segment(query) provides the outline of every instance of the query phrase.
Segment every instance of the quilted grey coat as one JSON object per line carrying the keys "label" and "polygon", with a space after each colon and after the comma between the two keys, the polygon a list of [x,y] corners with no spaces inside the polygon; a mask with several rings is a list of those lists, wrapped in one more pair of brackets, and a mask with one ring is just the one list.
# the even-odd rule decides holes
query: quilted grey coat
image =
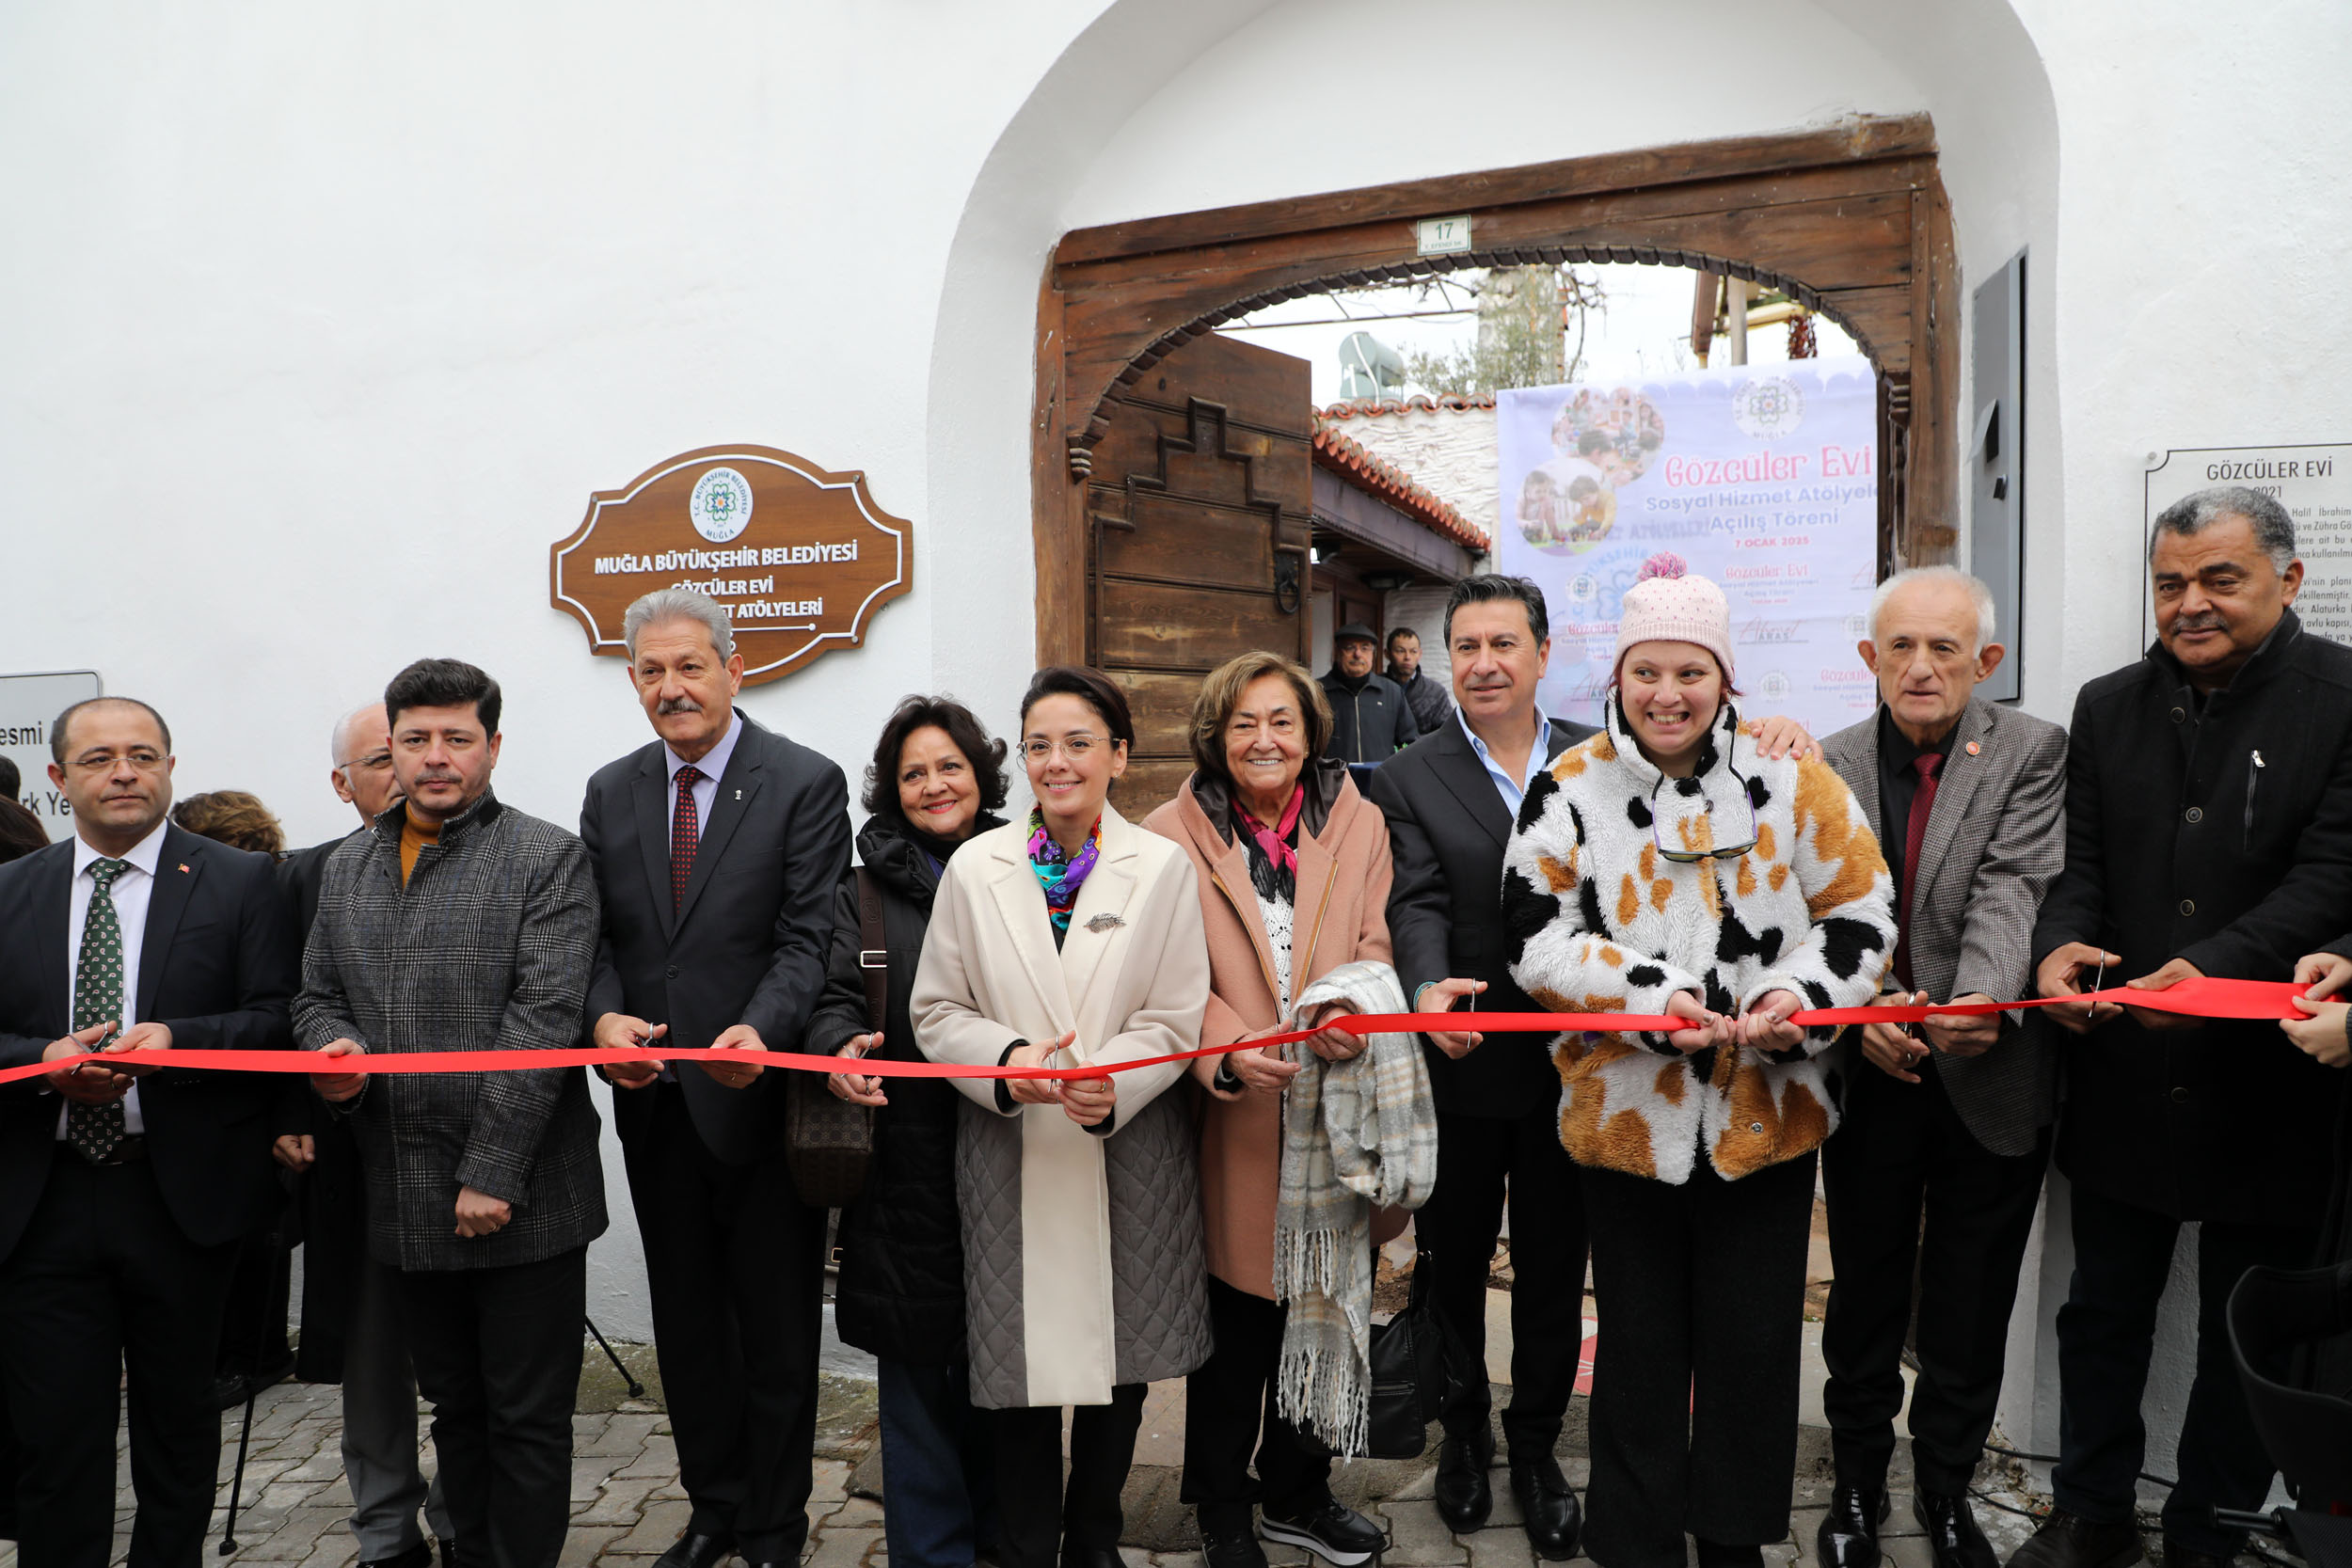
{"label": "quilted grey coat", "polygon": [[[1116,1111],[1104,1128],[1087,1131],[1054,1104],[1016,1105],[991,1080],[953,1079],[963,1097],[956,1148],[973,1401],[991,1408],[1107,1403],[1115,1386],[1181,1376],[1203,1363],[1210,1349],[1195,1138],[1182,1098],[1163,1093],[1182,1079],[1179,1063],[1119,1072]],[[955,854],[938,889],[909,1006],[919,1049],[935,1060],[994,1066],[1019,1041],[1050,1042],[1074,1030],[1073,1065],[1136,1061],[1197,1048],[1211,976],[1192,865],[1178,847],[1104,809],[1100,860],[1082,887],[1065,942],[1057,950],[1021,823],[977,835]]]}
{"label": "quilted grey coat", "polygon": [[[503,806],[489,793],[445,824],[401,884],[399,804],[336,848],[327,864],[293,1017],[297,1046],[315,1050],[339,1037],[355,1038],[371,1053],[563,1048],[576,1045],[598,928],[598,895],[582,842],[564,830]],[[370,1252],[380,1263],[410,1271],[474,1269],[537,1262],[585,1244],[607,1227],[597,1116],[580,1068],[503,1072],[397,1074],[367,1079],[361,1094],[342,1108],[356,1123],[366,1179]],[[462,1184],[511,1203],[513,1222],[488,1237],[456,1237],[453,1211]]]}

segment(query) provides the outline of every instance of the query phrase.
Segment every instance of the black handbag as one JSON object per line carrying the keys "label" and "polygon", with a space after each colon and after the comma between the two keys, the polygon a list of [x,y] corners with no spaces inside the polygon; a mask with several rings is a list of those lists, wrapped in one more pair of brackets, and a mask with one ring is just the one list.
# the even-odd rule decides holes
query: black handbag
{"label": "black handbag", "polygon": [[[873,1153],[873,1108],[844,1101],[829,1090],[823,1074],[791,1071],[787,1087],[787,1160],[791,1180],[803,1202],[816,1208],[843,1208],[854,1201],[863,1187]],[[884,1028],[888,973],[879,891],[867,871],[861,866],[854,871],[860,913],[862,966],[870,1032]]]}
{"label": "black handbag", "polygon": [[[1432,1295],[1430,1256],[1425,1250],[1417,1256],[1407,1305],[1387,1323],[1372,1325],[1368,1337],[1369,1388],[1366,1446],[1359,1457],[1391,1460],[1418,1459],[1425,1452],[1427,1429],[1471,1373],[1467,1352]],[[1336,1453],[1316,1432],[1300,1431],[1303,1445],[1326,1454]]]}

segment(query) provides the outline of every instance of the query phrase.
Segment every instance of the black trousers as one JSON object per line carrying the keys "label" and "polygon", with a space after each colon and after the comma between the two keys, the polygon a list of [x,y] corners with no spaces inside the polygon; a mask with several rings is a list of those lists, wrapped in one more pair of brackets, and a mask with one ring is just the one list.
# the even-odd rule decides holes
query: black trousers
{"label": "black trousers", "polygon": [[1115,1550],[1124,1525],[1120,1497],[1132,1463],[1147,1386],[1136,1384],[1115,1386],[1110,1404],[1074,1406],[1070,1435],[1071,1465],[1065,1489],[1062,1469],[1062,1408],[1050,1406],[1004,1409],[994,1412],[995,1468],[1000,1531],[996,1560],[1001,1568],[1056,1568],[1061,1545]]}
{"label": "black trousers", "polygon": [[561,1554],[569,1516],[572,1422],[580,1373],[586,1250],[583,1246],[538,1262],[473,1270],[401,1272],[396,1284],[419,1392],[433,1404],[432,1432],[447,1512],[455,1535],[459,1568],[553,1568]]}
{"label": "black trousers", "polygon": [[[1513,1459],[1549,1455],[1555,1446],[1578,1372],[1587,1243],[1583,1178],[1560,1143],[1556,1106],[1549,1103],[1510,1120],[1439,1113],[1438,1181],[1428,1201],[1414,1218],[1422,1266],[1433,1270],[1432,1292],[1477,1368],[1485,1369],[1486,1283],[1507,1197],[1512,1243],[1512,1395],[1501,1422]],[[1447,1433],[1461,1436],[1486,1426],[1492,1401],[1484,1375],[1471,1379],[1441,1415]]]}
{"label": "black trousers", "polygon": [[1585,1552],[1605,1568],[1682,1568],[1686,1533],[1718,1544],[1751,1546],[1787,1538],[1795,1466],[1804,1291],[1816,1161],[1811,1153],[1729,1182],[1718,1177],[1702,1154],[1689,1181],[1679,1186],[1594,1167],[1582,1172],[1599,1320],[1591,1408],[1591,1480],[1586,1497]]}
{"label": "black trousers", "polygon": [[165,1207],[151,1166],[143,1162],[94,1167],[69,1154],[56,1157],[26,1229],[0,1269],[0,1375],[22,1466],[15,1476],[23,1568],[105,1568],[113,1544],[119,1386],[128,1371],[130,1466],[137,1505],[128,1559],[133,1568],[196,1568],[202,1560],[221,1444],[220,1418],[211,1397],[215,1354],[237,1243],[199,1247],[187,1240]]}
{"label": "black trousers", "polygon": [[[1310,1452],[1295,1428],[1276,1411],[1275,1377],[1287,1309],[1283,1304],[1250,1294],[1212,1276],[1207,1285],[1215,1349],[1208,1362],[1187,1377],[1182,1501],[1196,1504],[1203,1534],[1248,1534],[1253,1503],[1263,1501],[1270,1513],[1288,1519],[1318,1512],[1329,1499],[1330,1457]],[[1256,1477],[1249,1474],[1254,1448]]]}
{"label": "black trousers", "polygon": [[2032,1153],[2011,1157],[1991,1153],[1969,1133],[1930,1063],[1922,1063],[1919,1085],[1903,1084],[1865,1063],[1854,1067],[1844,1120],[1820,1151],[1834,1274],[1822,1339],[1828,1376],[1824,1397],[1838,1480],[1848,1485],[1883,1485],[1895,1446],[1894,1419],[1904,1399],[1899,1360],[1911,1318],[1915,1275],[1918,1283],[1917,1374],[1909,1420],[1918,1487],[1940,1496],[1962,1496],[1970,1483],[1995,1412],[2020,1267],[2048,1161],[2051,1130],[2044,1129]]}
{"label": "black trousers", "polygon": [[[2140,1412],[2159,1302],[2169,1279],[2180,1221],[2076,1186],[2070,1190],[2074,1264],[2068,1301],[2057,1315],[2061,1402],[2060,1459],[2052,1481],[2057,1506],[2096,1522],[2118,1523],[2132,1519],[2137,1476],[2144,1462],[2145,1430]],[[2309,1262],[2316,1228],[2207,1222],[2200,1225],[2198,1270],[2199,1325],[2196,1368],[2177,1449],[2178,1481],[2163,1510],[2164,1534],[2195,1551],[2230,1556],[2243,1537],[2216,1528],[2203,1515],[2210,1507],[2257,1510],[2267,1492],[2274,1469],[2251,1422],[2229,1345],[2224,1312],[2228,1295],[2248,1269],[2264,1264],[2299,1268]]]}
{"label": "black trousers", "polygon": [[693,1128],[683,1095],[675,1085],[658,1083],[636,1092],[656,1097],[652,1117],[624,1152],[645,1255],[658,1355],[694,1532],[732,1538],[747,1563],[797,1562],[808,1534],[822,1303],[825,1215],[802,1204],[781,1157],[739,1168],[714,1159]]}

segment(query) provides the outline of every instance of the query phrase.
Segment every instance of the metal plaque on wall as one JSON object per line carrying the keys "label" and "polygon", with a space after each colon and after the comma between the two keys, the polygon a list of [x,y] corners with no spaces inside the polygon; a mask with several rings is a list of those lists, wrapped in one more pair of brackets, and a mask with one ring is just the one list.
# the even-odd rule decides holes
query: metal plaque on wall
{"label": "metal plaque on wall", "polygon": [[828,652],[861,644],[875,610],[912,588],[912,525],[875,505],[862,472],[829,472],[790,452],[753,445],[706,448],[660,462],[620,489],[594,493],[581,527],[550,550],[551,603],[581,622],[594,654],[626,657],[622,622],[628,605],[656,588],[685,587],[706,593],[729,610],[748,685],[777,679]]}

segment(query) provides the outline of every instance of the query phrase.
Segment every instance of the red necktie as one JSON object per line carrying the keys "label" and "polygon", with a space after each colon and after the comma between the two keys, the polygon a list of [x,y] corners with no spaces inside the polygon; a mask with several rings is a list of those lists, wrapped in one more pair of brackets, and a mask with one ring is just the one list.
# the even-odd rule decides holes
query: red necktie
{"label": "red necktie", "polygon": [[671,879],[675,913],[682,907],[692,871],[699,842],[698,814],[691,787],[706,776],[691,765],[680,768],[675,775],[676,798],[671,834]]}
{"label": "red necktie", "polygon": [[1894,959],[1895,973],[1907,992],[1915,988],[1907,940],[1913,921],[1912,909],[1925,833],[1938,785],[1939,769],[1945,759],[1945,753],[1931,752],[1915,756],[1912,765],[1920,775],[1906,821],[1899,911],[1899,939]]}

